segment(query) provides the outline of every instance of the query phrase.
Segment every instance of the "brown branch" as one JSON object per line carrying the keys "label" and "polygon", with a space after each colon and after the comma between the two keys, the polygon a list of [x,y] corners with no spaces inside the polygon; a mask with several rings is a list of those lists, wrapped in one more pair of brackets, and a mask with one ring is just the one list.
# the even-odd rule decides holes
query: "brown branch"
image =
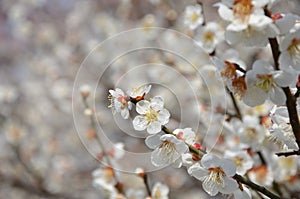
{"label": "brown branch", "polygon": [[[274,194],[265,188],[265,187],[258,185],[251,181],[237,174],[236,174],[232,177],[240,183],[247,185],[254,190],[259,192],[273,199],[281,199],[280,197]],[[206,154],[207,153],[194,147],[190,145],[188,145],[189,147],[190,152],[191,152],[197,155],[201,158],[202,156]],[[167,134],[173,134],[173,131],[169,129],[164,125],[162,125],[162,131],[166,133]],[[131,99],[131,102],[135,104],[137,103],[137,101],[133,99]],[[239,108],[236,103],[237,110],[240,114]],[[233,97],[234,101],[236,100]]]}
{"label": "brown branch", "polygon": [[300,150],[293,150],[295,151],[283,152],[279,152],[275,154],[278,156],[283,156],[287,157],[293,155],[300,155]]}
{"label": "brown branch", "polygon": [[[258,185],[251,181],[237,174],[236,174],[232,177],[239,182],[248,186],[254,190],[259,192],[265,195],[266,196],[270,197],[272,199],[281,199],[281,198],[268,190],[265,187]],[[189,145],[189,147],[190,151],[200,156],[201,157],[207,153],[205,152],[204,152],[195,148],[195,147]],[[163,131],[168,134],[172,134],[172,131],[165,126],[163,124],[162,129]]]}
{"label": "brown branch", "polygon": [[233,105],[236,112],[236,117],[240,119],[241,121],[242,119],[242,115],[239,107],[233,93],[227,88],[229,87],[226,87],[226,89],[228,92],[232,100]]}
{"label": "brown branch", "polygon": [[[92,129],[96,132],[95,137],[96,135],[96,141],[98,142],[99,146],[102,151],[103,157],[108,165],[108,166],[112,168],[113,176],[116,182],[115,187],[118,191],[118,192],[122,194],[123,192],[123,188],[122,184],[119,180],[114,169],[108,153],[107,152],[103,143],[99,135],[98,129],[94,118],[94,112],[93,110],[93,114],[89,115],[89,117],[91,124]],[[83,103],[86,109],[91,109],[87,101],[87,97],[83,96],[82,95]]]}
{"label": "brown branch", "polygon": [[233,177],[234,179],[243,184],[244,184],[257,191],[272,199],[281,199],[280,197],[269,191],[264,187],[256,184],[251,181],[246,179],[240,175],[236,174]]}
{"label": "brown branch", "polygon": [[[286,98],[286,104],[288,111],[291,127],[292,125],[293,132],[295,136],[298,147],[300,147],[300,127],[298,114],[297,110],[297,106],[296,101],[297,103],[297,98],[292,94],[289,87],[284,87],[282,88],[285,94]],[[278,41],[277,40],[276,38],[269,38],[269,42],[271,46],[274,63],[274,66],[275,70],[279,70],[279,64],[278,59],[280,54]]]}

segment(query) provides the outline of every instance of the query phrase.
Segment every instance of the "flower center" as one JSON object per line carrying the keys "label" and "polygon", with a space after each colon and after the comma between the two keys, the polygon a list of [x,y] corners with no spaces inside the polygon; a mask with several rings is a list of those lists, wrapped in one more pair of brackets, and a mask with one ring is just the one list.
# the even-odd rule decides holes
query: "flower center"
{"label": "flower center", "polygon": [[275,87],[275,83],[271,74],[259,74],[257,75],[258,81],[256,84],[256,87],[260,88],[266,92],[269,92],[271,88]]}
{"label": "flower center", "polygon": [[247,128],[246,131],[246,137],[250,140],[252,140],[256,138],[257,133],[255,128]]}
{"label": "flower center", "polygon": [[253,6],[251,0],[235,0],[234,3],[233,11],[236,17],[241,18],[244,22],[247,21],[248,21],[249,17],[250,13],[251,14]]}
{"label": "flower center", "polygon": [[194,12],[189,16],[191,17],[189,17],[192,22],[196,22],[198,19],[199,18],[199,14],[195,12]]}
{"label": "flower center", "polygon": [[150,123],[156,121],[158,121],[158,112],[157,112],[151,108],[146,112],[145,116],[146,118],[149,122]]}
{"label": "flower center", "polygon": [[217,168],[211,168],[207,169],[210,171],[209,177],[204,180],[204,183],[209,183],[210,186],[214,186],[215,183],[216,185],[224,187],[225,186],[224,182],[224,178],[226,175],[224,171],[219,167],[215,167]]}
{"label": "flower center", "polygon": [[154,195],[154,198],[161,198],[162,197],[162,193],[160,188],[157,188],[157,189]]}
{"label": "flower center", "polygon": [[226,66],[224,68],[221,72],[221,76],[224,77],[229,78],[227,79],[231,79],[235,77],[236,77],[236,66],[232,63],[228,61],[225,61]]}
{"label": "flower center", "polygon": [[234,157],[233,160],[237,167],[241,167],[244,159],[240,157]]}
{"label": "flower center", "polygon": [[287,50],[288,50],[289,54],[297,60],[299,60],[296,62],[300,62],[300,39],[293,39],[290,45]]}
{"label": "flower center", "polygon": [[206,43],[213,43],[215,37],[215,33],[211,31],[207,31],[204,35],[204,39]]}
{"label": "flower center", "polygon": [[163,156],[171,159],[172,162],[173,160],[173,156],[176,151],[175,144],[171,142],[166,140],[167,141],[163,141],[161,144],[159,148],[161,149],[161,153]]}

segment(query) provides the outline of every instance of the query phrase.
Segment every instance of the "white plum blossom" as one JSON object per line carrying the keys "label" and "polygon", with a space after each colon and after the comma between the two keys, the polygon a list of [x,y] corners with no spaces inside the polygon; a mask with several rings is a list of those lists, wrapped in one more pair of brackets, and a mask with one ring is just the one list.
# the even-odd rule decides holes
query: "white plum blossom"
{"label": "white plum blossom", "polygon": [[149,93],[150,89],[151,89],[151,85],[145,85],[135,88],[130,89],[132,90],[127,91],[127,94],[132,98],[138,98],[143,99],[146,94]]}
{"label": "white plum blossom", "polygon": [[85,84],[81,86],[80,87],[79,89],[83,98],[87,98],[90,94],[91,90],[91,87],[87,84]]}
{"label": "white plum blossom", "polygon": [[224,155],[225,158],[229,158],[230,159],[235,163],[237,168],[236,173],[242,175],[243,175],[250,169],[251,169],[254,163],[254,162],[250,156],[246,151],[238,151],[240,150],[235,151],[231,150],[233,151],[226,151]]}
{"label": "white plum blossom", "polygon": [[272,23],[272,19],[266,16],[265,15],[263,8],[269,1],[264,0],[260,1],[256,0],[238,0],[234,1],[230,0],[222,0],[222,2],[217,4],[219,7],[218,11],[220,16],[225,20],[230,22],[226,29],[225,37],[227,41],[231,44],[236,44],[242,42],[248,46],[265,46],[268,42],[268,38],[276,37],[278,30],[274,24]]}
{"label": "white plum blossom", "polygon": [[133,125],[135,130],[141,131],[147,129],[148,134],[154,134],[160,132],[162,127],[161,126],[166,124],[169,120],[170,114],[168,110],[164,108],[164,102],[162,97],[158,96],[156,96],[150,100],[150,102],[146,100],[142,100],[137,103],[136,106],[136,110],[140,115],[136,116],[133,121]]}
{"label": "white plum blossom", "polygon": [[[297,151],[298,147],[289,119],[288,111],[286,107],[275,107],[270,116],[273,122],[273,123],[270,129],[270,140],[274,142],[279,145],[281,149],[293,149]],[[299,109],[298,111],[298,115],[300,113]]]}
{"label": "white plum blossom", "polygon": [[184,24],[188,26],[189,28],[193,30],[197,28],[199,25],[203,24],[204,20],[204,18],[202,12],[202,6],[198,4],[197,4],[193,6],[188,6],[185,8],[184,17]]}
{"label": "white plum blossom", "polygon": [[223,80],[226,85],[230,91],[232,91],[236,96],[237,97],[242,98],[246,91],[246,85],[245,78],[244,74],[240,71],[239,72],[238,67],[242,70],[246,70],[246,66],[244,62],[238,58],[238,54],[239,53],[234,50],[230,50],[226,51],[224,56],[224,60],[218,59],[220,58],[214,57],[213,56],[212,61],[217,68],[218,74]]}
{"label": "white plum blossom", "polygon": [[237,131],[238,133],[239,142],[245,145],[244,148],[250,147],[254,150],[259,150],[265,138],[265,130],[263,126],[260,123],[259,119],[255,116],[245,115],[247,116],[243,117],[243,121],[240,125]]}
{"label": "white plum blossom", "polygon": [[151,161],[153,165],[158,167],[161,166],[165,166],[172,163],[179,164],[178,162],[181,162],[180,156],[188,151],[188,147],[183,140],[178,139],[178,138],[173,135],[169,134],[163,135],[156,134],[154,135],[148,136],[145,141],[146,145],[150,148],[155,150],[151,153]]}
{"label": "white plum blossom", "polygon": [[287,34],[295,25],[296,21],[300,19],[300,17],[291,13],[283,14],[279,13],[272,16],[273,20],[275,20],[275,23],[279,30],[281,35],[283,34]]}
{"label": "white plum blossom", "polygon": [[201,160],[201,165],[198,163],[195,164],[188,169],[188,173],[199,180],[201,180],[203,188],[209,195],[214,196],[219,192],[226,194],[234,193],[233,192],[238,189],[238,185],[236,181],[231,177],[235,175],[236,169],[234,162],[228,159],[223,159],[211,154],[205,154]]}
{"label": "white plum blossom", "polygon": [[290,66],[298,72],[300,71],[300,29],[299,29],[294,32],[290,33],[289,33],[285,36],[280,45],[280,49],[281,53],[279,59],[279,67],[282,69],[288,69]]}
{"label": "white plum blossom", "polygon": [[169,197],[168,198],[169,191],[169,187],[166,185],[159,182],[155,183],[152,189],[151,193],[152,199],[168,199]]}
{"label": "white plum blossom", "polygon": [[113,168],[107,167],[105,168],[99,168],[94,171],[93,171],[92,175],[93,179],[93,186],[100,189],[104,190],[108,196],[112,197],[118,193],[117,189],[115,187],[116,181],[114,176],[115,174],[113,170]]}
{"label": "white plum blossom", "polygon": [[121,114],[121,115],[124,119],[128,119],[129,117],[129,109],[130,111],[132,107],[132,103],[130,102],[130,98],[129,96],[124,94],[124,93],[121,89],[117,88],[114,90],[109,90],[110,96],[109,94],[109,99],[111,102],[111,106],[110,104],[109,108],[112,108],[113,111]]}
{"label": "white plum blossom", "polygon": [[188,144],[190,145],[194,144],[196,136],[194,130],[193,132],[191,128],[187,128],[183,129],[175,129],[173,132],[174,135],[176,135],[176,137],[184,141]]}
{"label": "white plum blossom", "polygon": [[218,44],[222,41],[224,37],[224,33],[223,30],[218,23],[213,22],[209,22],[204,26],[199,28],[198,32],[195,38],[197,44],[201,46],[203,50],[207,52],[208,53],[212,53],[215,49],[217,45]]}
{"label": "white plum blossom", "polygon": [[240,31],[236,31],[226,30],[225,35],[225,40],[231,45],[235,45],[239,43],[241,43],[245,45],[245,46],[254,47],[264,47],[268,44],[269,40],[267,39],[276,37],[276,35],[280,32],[274,24],[271,24],[268,26],[263,30],[257,30],[253,28],[250,26],[247,27],[247,29]]}
{"label": "white plum blossom", "polygon": [[278,104],[280,105],[285,104],[286,97],[281,87],[286,87],[296,83],[297,76],[289,71],[275,71],[273,67],[267,62],[262,60],[258,60],[254,62],[252,70],[249,70],[246,75],[246,81],[247,89],[243,99],[244,103],[250,106],[255,106],[260,105],[264,103],[266,99],[270,99],[274,104]]}

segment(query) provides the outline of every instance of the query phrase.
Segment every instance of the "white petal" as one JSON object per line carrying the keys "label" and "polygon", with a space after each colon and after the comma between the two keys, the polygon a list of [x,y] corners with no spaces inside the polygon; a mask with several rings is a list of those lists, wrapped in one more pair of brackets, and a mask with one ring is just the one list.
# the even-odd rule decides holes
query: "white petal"
{"label": "white petal", "polygon": [[273,72],[273,67],[270,65],[271,64],[263,60],[258,60],[254,62],[253,66],[253,70],[257,72],[257,74],[267,74],[271,72],[272,70]]}
{"label": "white petal", "polygon": [[179,140],[178,141],[176,144],[176,151],[180,154],[182,154],[188,151],[189,149],[189,147],[183,142],[185,141]]}
{"label": "white petal", "polygon": [[150,124],[147,129],[147,132],[150,134],[155,134],[160,132],[161,130],[161,123],[157,121],[155,121],[151,123]]}
{"label": "white petal", "polygon": [[134,129],[140,131],[145,130],[148,124],[148,120],[142,116],[136,116],[133,121],[133,125]]}
{"label": "white petal", "polygon": [[159,96],[155,96],[151,101],[151,107],[156,111],[162,110],[163,108],[164,102],[163,98]]}
{"label": "white petal", "polygon": [[160,111],[158,115],[158,121],[163,125],[168,123],[169,121],[170,114],[168,110],[166,109],[164,109]]}
{"label": "white petal", "polygon": [[247,88],[246,92],[243,98],[243,102],[249,106],[253,107],[259,105],[263,104],[265,101],[267,97],[267,93],[261,89],[254,86],[253,87]]}
{"label": "white petal", "polygon": [[298,74],[294,71],[275,71],[277,72],[274,76],[274,80],[278,86],[282,87],[295,86],[298,79],[297,80]]}
{"label": "white petal", "polygon": [[125,108],[121,110],[121,115],[124,119],[128,119],[129,117],[129,110],[126,108]]}
{"label": "white petal", "polygon": [[160,153],[161,149],[160,148],[156,148],[151,154],[151,163],[155,166],[157,167],[167,165],[167,159],[161,156],[161,151]]}
{"label": "white petal", "polygon": [[199,180],[203,180],[204,177],[208,175],[209,175],[209,174],[208,170],[207,170],[202,167],[197,163],[193,165],[188,169],[188,173],[192,176]]}
{"label": "white petal", "polygon": [[257,28],[256,29],[261,31],[265,27],[272,22],[271,18],[267,17],[263,15],[252,15],[254,14],[250,15],[249,24],[250,25],[253,27]]}
{"label": "white petal", "polygon": [[215,182],[212,182],[204,181],[202,184],[203,189],[211,196],[213,196],[217,195],[217,194],[219,191],[219,186],[216,185],[218,184],[211,184]]}
{"label": "white petal", "polygon": [[241,32],[230,31],[228,29],[225,33],[225,39],[229,44],[234,45],[238,43],[242,40],[243,36],[239,33]]}
{"label": "white petal", "polygon": [[227,7],[221,4],[218,4],[219,6],[218,12],[221,18],[225,19],[223,20],[232,21],[233,19],[233,11]]}
{"label": "white petal", "polygon": [[220,187],[219,191],[222,193],[227,194],[233,193],[234,191],[238,189],[238,185],[236,181],[234,179],[227,177],[225,177],[224,180],[225,187]]}
{"label": "white petal", "polygon": [[273,89],[271,89],[269,93],[271,101],[275,104],[278,105],[284,105],[286,101],[286,97],[283,91],[280,87],[276,87]]}
{"label": "white petal", "polygon": [[150,108],[150,102],[149,102],[145,100],[141,100],[143,101],[139,101],[136,105],[136,111],[140,114],[145,114]]}
{"label": "white petal", "polygon": [[201,162],[201,163],[203,167],[208,169],[210,168],[214,168],[220,166],[220,158],[214,155],[210,154],[206,154],[202,157]]}
{"label": "white petal", "polygon": [[152,135],[148,136],[145,140],[145,143],[149,148],[154,149],[158,147],[161,143],[160,136],[161,138],[161,135],[155,134],[156,135]]}
{"label": "white petal", "polygon": [[292,59],[288,51],[284,51],[280,54],[279,59],[279,63],[280,69],[288,69],[290,65],[291,67],[292,63]]}
{"label": "white petal", "polygon": [[219,162],[221,162],[220,165],[223,170],[227,176],[233,176],[236,172],[236,167],[235,163],[231,160],[227,159],[223,159]]}
{"label": "white petal", "polygon": [[242,191],[239,189],[237,189],[234,193],[234,198],[237,199],[252,199],[251,193],[249,189],[247,187],[243,186],[243,191]]}

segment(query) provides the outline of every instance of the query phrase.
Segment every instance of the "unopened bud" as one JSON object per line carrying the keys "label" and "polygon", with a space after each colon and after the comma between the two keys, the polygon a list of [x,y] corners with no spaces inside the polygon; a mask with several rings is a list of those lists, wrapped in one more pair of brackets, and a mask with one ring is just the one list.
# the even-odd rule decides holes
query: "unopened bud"
{"label": "unopened bud", "polygon": [[145,173],[144,169],[140,168],[137,168],[135,171],[135,172],[139,177],[144,178],[146,174]]}
{"label": "unopened bud", "polygon": [[80,90],[82,97],[85,98],[89,97],[91,90],[90,86],[86,84],[84,85],[82,85],[79,90]]}

